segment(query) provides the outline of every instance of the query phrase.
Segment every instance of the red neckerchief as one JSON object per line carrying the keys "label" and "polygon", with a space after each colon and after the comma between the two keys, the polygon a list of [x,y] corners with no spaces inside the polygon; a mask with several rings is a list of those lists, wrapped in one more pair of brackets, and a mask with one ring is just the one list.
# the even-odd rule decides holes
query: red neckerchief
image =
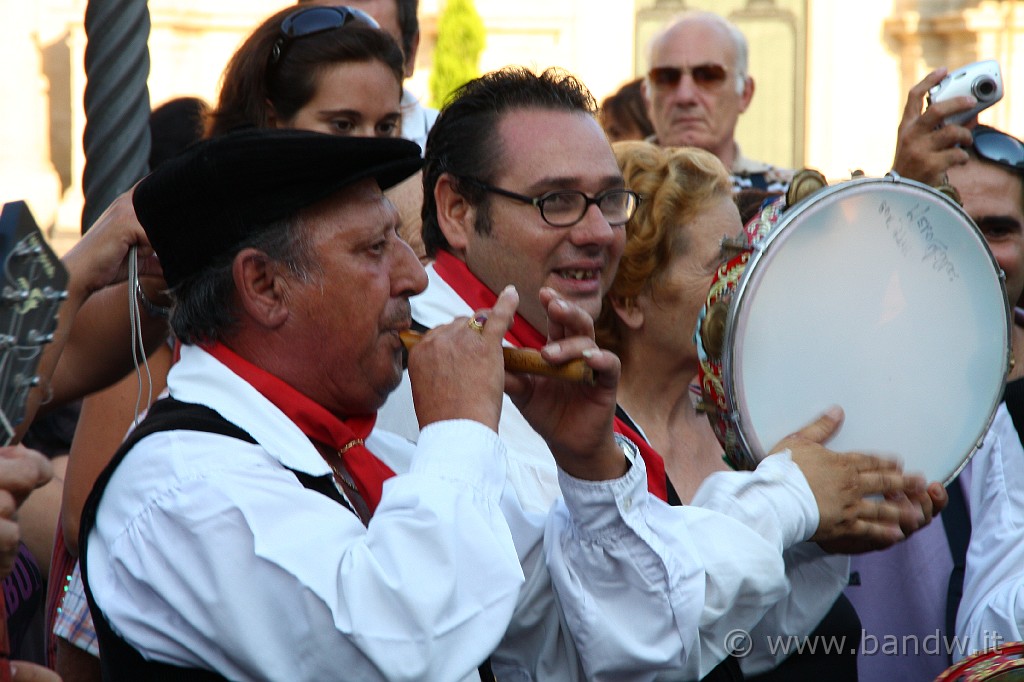
{"label": "red neckerchief", "polygon": [[[497,299],[496,295],[469,270],[465,263],[446,251],[439,250],[433,268],[443,280],[474,310],[493,307]],[[613,430],[631,440],[637,447],[646,465],[648,476],[648,492],[667,502],[667,487],[664,460],[646,441],[616,416],[614,419]],[[514,345],[520,347],[539,349],[546,344],[547,339],[523,318],[516,314],[511,328],[504,338]]]}
{"label": "red neckerchief", "polygon": [[207,352],[252,386],[294,422],[307,437],[325,444],[337,450],[371,513],[375,510],[381,498],[383,481],[396,475],[389,467],[374,456],[363,444],[375,425],[376,414],[342,420],[279,378],[245,360],[220,342],[203,347]]}
{"label": "red neckerchief", "polygon": [[[465,263],[446,251],[439,250],[433,265],[436,272],[474,311],[483,308],[492,308],[497,300],[497,295],[472,274]],[[513,324],[504,338],[517,347],[540,348],[546,343],[546,338],[517,313],[514,317]]]}

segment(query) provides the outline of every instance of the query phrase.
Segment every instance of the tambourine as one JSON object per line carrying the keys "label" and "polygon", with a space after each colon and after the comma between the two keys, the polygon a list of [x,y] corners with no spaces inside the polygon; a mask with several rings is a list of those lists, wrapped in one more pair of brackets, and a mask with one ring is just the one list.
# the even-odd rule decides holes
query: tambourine
{"label": "tambourine", "polygon": [[953,665],[937,677],[935,682],[1024,682],[1024,642],[1011,642],[995,648],[976,653]]}
{"label": "tambourine", "polygon": [[856,451],[900,458],[907,472],[922,473],[928,481],[951,481],[981,444],[998,406],[1011,359],[1009,310],[1001,271],[978,228],[956,202],[929,186],[894,176],[855,179],[821,189],[789,206],[783,197],[763,209],[733,246],[737,252],[719,267],[696,327],[702,404],[733,468],[753,469],[775,443],[813,420],[832,404],[844,408],[845,422],[827,446],[835,451]]}

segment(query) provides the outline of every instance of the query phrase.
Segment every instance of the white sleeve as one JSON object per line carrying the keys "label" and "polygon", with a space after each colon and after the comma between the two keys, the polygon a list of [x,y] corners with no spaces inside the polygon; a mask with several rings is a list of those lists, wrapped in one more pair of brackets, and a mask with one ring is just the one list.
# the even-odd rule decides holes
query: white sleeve
{"label": "white sleeve", "polygon": [[689,679],[701,678],[729,654],[727,636],[733,629],[751,629],[789,589],[782,554],[785,544],[803,540],[817,525],[817,508],[805,495],[793,495],[794,484],[781,477],[790,473],[786,458],[760,472],[737,474],[745,479],[729,485],[735,500],[750,507],[746,512],[763,520],[751,526],[714,510],[694,506],[670,507],[647,492],[646,470],[638,457],[624,478],[600,483],[577,480],[559,472],[564,499],[551,513],[545,543],[547,566],[588,680],[648,680],[664,673]]}
{"label": "white sleeve", "polygon": [[[848,582],[849,557],[827,554],[814,543],[804,542],[815,532],[818,522],[817,507],[810,486],[787,450],[764,459],[754,472],[718,472],[707,478],[695,496],[693,503],[728,515],[784,548],[787,592],[749,633],[749,651],[740,660],[741,667],[746,674],[756,674],[772,669],[788,656],[789,650],[776,645],[770,638],[786,635],[804,636],[810,634],[827,614]],[[793,512],[794,505],[803,510],[803,514]],[[786,518],[802,524],[787,524]],[[744,642],[738,635],[737,642]]]}
{"label": "white sleeve", "polygon": [[229,679],[280,680],[451,680],[471,677],[507,629],[523,580],[513,541],[498,504],[505,480],[502,445],[494,433],[475,422],[442,422],[423,430],[410,472],[386,481],[382,499],[367,529],[344,507],[306,488],[259,447],[211,434],[168,432],[146,437],[115,473],[104,499],[88,550],[91,587],[112,624],[130,643],[160,660],[178,665],[211,667]]}
{"label": "white sleeve", "polygon": [[1024,455],[1018,435],[1004,405],[1000,405],[983,445],[970,461],[971,473],[969,500],[971,523],[971,537],[968,549],[964,588],[957,618],[956,635],[966,647],[955,647],[954,657],[961,658],[969,653],[1007,642],[1024,640],[1024,506]]}

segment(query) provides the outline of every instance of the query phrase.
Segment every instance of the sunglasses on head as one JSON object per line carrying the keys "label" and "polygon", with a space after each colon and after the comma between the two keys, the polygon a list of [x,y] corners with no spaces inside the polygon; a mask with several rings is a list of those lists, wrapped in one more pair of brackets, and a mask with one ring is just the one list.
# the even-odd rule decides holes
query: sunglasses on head
{"label": "sunglasses on head", "polygon": [[990,127],[978,125],[972,130],[974,150],[980,158],[999,164],[1018,172],[1024,171],[1024,144],[1019,139]]}
{"label": "sunglasses on head", "polygon": [[649,81],[657,87],[677,87],[687,71],[696,85],[703,89],[710,89],[720,86],[727,78],[730,69],[720,64],[714,63],[707,63],[689,67],[662,66],[652,68],[648,74]]}
{"label": "sunglasses on head", "polygon": [[367,13],[358,9],[341,6],[315,6],[301,9],[289,14],[281,24],[280,36],[275,43],[270,58],[271,66],[279,61],[287,44],[294,40],[336,29],[354,22],[374,28],[380,28],[378,23]]}

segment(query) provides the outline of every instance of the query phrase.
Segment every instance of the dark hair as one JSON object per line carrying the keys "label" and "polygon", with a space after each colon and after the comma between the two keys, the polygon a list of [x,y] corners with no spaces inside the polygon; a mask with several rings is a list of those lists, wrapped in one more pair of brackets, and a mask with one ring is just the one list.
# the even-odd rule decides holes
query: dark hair
{"label": "dark hair", "polygon": [[187,278],[171,289],[173,303],[169,322],[174,335],[183,343],[193,344],[223,340],[224,336],[233,331],[237,322],[237,311],[234,300],[235,286],[232,270],[235,256],[243,249],[253,248],[265,253],[269,260],[284,264],[295,277],[307,282],[318,274],[317,263],[313,256],[313,250],[308,241],[309,232],[301,214],[274,222],[256,231],[240,244],[194,275]]}
{"label": "dark hair", "polygon": [[316,88],[316,79],[322,67],[331,64],[379,60],[395,74],[397,93],[401,94],[404,71],[402,51],[392,38],[382,30],[356,23],[349,23],[338,29],[314,34],[291,40],[276,63],[270,64],[271,54],[280,35],[280,26],[286,17],[297,10],[290,6],[268,18],[250,35],[232,57],[224,73],[218,104],[209,117],[206,132],[207,137],[216,136],[245,126],[267,127],[271,111],[281,119],[289,119],[313,98]]}
{"label": "dark hair", "polygon": [[397,17],[401,34],[402,46],[403,51],[407,56],[411,55],[416,37],[419,32],[418,13],[418,6],[419,0],[394,0],[397,8]]}
{"label": "dark hair", "polygon": [[[456,189],[472,204],[486,209],[486,193],[471,183],[458,183],[459,178],[471,177],[488,182],[501,162],[503,152],[496,131],[502,116],[516,109],[547,109],[594,115],[597,104],[588,89],[575,77],[559,69],[548,69],[538,75],[524,67],[506,67],[468,82],[454,92],[442,109],[427,138],[423,173],[424,199],[422,214],[424,246],[429,257],[450,247],[438,224],[433,190],[442,174],[449,173],[454,176]],[[477,232],[487,234],[489,227],[483,210],[478,212]]]}
{"label": "dark hair", "polygon": [[644,139],[654,134],[653,126],[647,114],[641,88],[642,79],[637,78],[621,86],[618,91],[603,100],[600,107],[599,118],[607,134],[615,123],[637,129]]}
{"label": "dark hair", "polygon": [[202,137],[204,118],[211,108],[205,101],[197,97],[179,97],[165,102],[150,113],[149,126],[152,141],[149,159],[149,170],[157,168],[163,162],[178,155]]}

